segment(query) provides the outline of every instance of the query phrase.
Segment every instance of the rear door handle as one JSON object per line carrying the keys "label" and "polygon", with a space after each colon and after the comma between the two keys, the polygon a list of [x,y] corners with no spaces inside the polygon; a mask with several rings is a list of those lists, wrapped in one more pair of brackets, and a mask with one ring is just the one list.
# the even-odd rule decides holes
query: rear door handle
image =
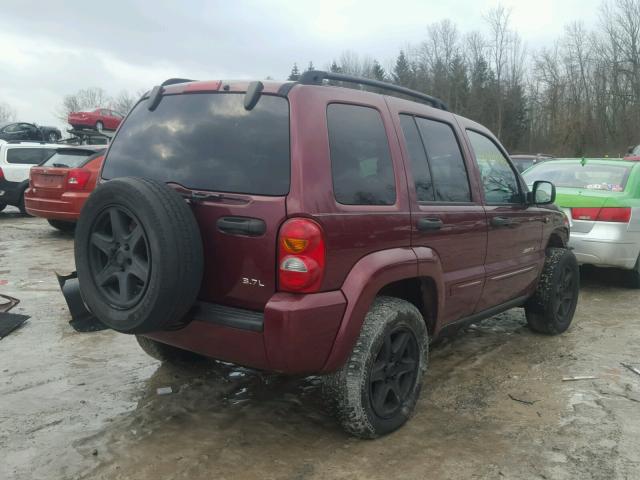
{"label": "rear door handle", "polygon": [[266,232],[266,225],[264,221],[260,219],[244,217],[220,217],[217,222],[217,228],[222,232],[233,235],[260,236]]}
{"label": "rear door handle", "polygon": [[499,227],[506,227],[514,225],[516,222],[513,220],[507,217],[502,217],[496,216],[498,217],[493,217],[490,222],[492,226]]}
{"label": "rear door handle", "polygon": [[436,218],[420,218],[417,223],[417,229],[420,231],[436,231],[441,229],[443,225],[443,220]]}

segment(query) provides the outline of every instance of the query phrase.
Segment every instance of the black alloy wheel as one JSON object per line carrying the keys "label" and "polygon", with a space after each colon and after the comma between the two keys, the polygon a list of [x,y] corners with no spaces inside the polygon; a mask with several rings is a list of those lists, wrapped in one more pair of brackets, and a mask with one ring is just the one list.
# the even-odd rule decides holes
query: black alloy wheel
{"label": "black alloy wheel", "polygon": [[150,278],[151,268],[151,261],[149,244],[147,236],[142,226],[134,214],[124,207],[120,206],[110,206],[103,210],[97,217],[91,229],[89,239],[89,266],[98,291],[102,294],[109,304],[118,309],[128,309],[136,305],[144,295]]}
{"label": "black alloy wheel", "polygon": [[560,274],[556,287],[556,314],[560,319],[565,319],[573,310],[572,305],[575,299],[575,286],[577,279],[575,274],[570,265],[565,265]]}
{"label": "black alloy wheel", "polygon": [[401,327],[387,333],[372,367],[369,379],[369,389],[371,405],[376,415],[384,419],[392,418],[405,405],[413,391],[418,372],[420,360],[420,353],[415,335],[412,331],[405,327]]}

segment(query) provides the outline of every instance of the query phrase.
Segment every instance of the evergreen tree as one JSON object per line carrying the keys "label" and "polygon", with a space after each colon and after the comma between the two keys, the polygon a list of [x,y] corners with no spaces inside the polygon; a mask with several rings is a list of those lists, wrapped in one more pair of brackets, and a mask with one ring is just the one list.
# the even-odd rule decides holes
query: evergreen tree
{"label": "evergreen tree", "polygon": [[334,59],[330,67],[330,71],[333,73],[343,73],[342,70],[342,69],[337,63]]}
{"label": "evergreen tree", "polygon": [[297,63],[294,63],[290,74],[288,78],[288,80],[292,81],[296,81],[298,80],[300,76],[300,72],[298,68]]}
{"label": "evergreen tree", "polygon": [[371,72],[373,79],[380,81],[385,81],[386,77],[386,73],[382,66],[381,66],[377,60],[374,60]]}
{"label": "evergreen tree", "polygon": [[401,50],[396,62],[393,72],[393,78],[394,82],[402,86],[409,87],[413,85],[414,81],[414,77],[411,65],[406,56],[403,50]]}
{"label": "evergreen tree", "polygon": [[308,67],[306,71],[310,71],[315,70],[315,68],[312,61],[309,61]]}

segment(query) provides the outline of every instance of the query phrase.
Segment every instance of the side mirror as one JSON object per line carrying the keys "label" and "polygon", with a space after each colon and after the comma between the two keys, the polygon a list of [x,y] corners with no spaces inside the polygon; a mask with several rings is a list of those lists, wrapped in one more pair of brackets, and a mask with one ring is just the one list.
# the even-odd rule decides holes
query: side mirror
{"label": "side mirror", "polygon": [[553,183],[546,181],[535,181],[533,185],[532,191],[530,195],[531,203],[538,205],[545,205],[554,203],[556,195],[556,189]]}

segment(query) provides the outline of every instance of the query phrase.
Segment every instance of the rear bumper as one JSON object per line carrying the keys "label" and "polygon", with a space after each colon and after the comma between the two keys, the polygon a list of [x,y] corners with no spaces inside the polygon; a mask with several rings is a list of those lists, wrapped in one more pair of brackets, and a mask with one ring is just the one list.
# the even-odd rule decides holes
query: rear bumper
{"label": "rear bumper", "polygon": [[77,221],[80,214],[81,209],[89,195],[89,192],[65,192],[57,198],[44,198],[40,197],[29,187],[25,193],[25,207],[28,213],[32,215],[49,219],[54,219],[68,221]]}
{"label": "rear bumper", "polygon": [[569,243],[573,250],[579,263],[605,267],[615,267],[627,269],[632,269],[636,263],[640,254],[640,232],[629,231],[627,223],[603,222],[595,222],[589,233],[571,232]]}
{"label": "rear bumper", "polygon": [[233,309],[208,306],[195,311],[191,322],[184,328],[173,331],[156,332],[147,336],[158,341],[218,359],[260,369],[291,374],[309,374],[321,371],[331,351],[346,308],[346,300],[341,290],[305,295],[276,293],[266,305],[264,314],[248,311]]}
{"label": "rear bumper", "polygon": [[5,179],[0,179],[0,203],[16,206],[18,205],[20,199],[20,195],[24,184],[23,182],[12,182]]}

